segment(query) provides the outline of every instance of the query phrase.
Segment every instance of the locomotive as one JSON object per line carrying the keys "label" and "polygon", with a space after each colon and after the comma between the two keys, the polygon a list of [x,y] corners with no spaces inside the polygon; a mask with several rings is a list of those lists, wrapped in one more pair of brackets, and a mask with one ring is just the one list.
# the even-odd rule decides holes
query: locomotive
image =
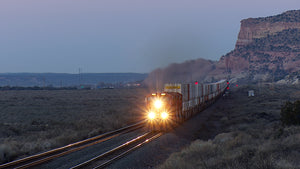
{"label": "locomotive", "polygon": [[194,83],[168,83],[164,85],[163,92],[153,93],[145,98],[147,114],[147,127],[151,130],[156,130],[165,131],[170,129],[186,120],[190,118],[197,113],[201,111],[211,104],[228,89],[229,82],[226,80],[221,80],[214,83],[204,84],[196,82]]}

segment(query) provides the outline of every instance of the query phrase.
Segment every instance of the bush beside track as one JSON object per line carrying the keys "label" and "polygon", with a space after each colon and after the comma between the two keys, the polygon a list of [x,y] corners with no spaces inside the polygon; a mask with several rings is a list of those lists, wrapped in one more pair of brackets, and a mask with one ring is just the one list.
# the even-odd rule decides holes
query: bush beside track
{"label": "bush beside track", "polygon": [[[300,164],[299,160],[300,158],[300,126],[283,126],[280,119],[281,109],[287,100],[293,102],[300,99],[300,86],[281,86],[267,85],[265,86],[249,86],[231,87],[232,91],[229,96],[218,102],[211,107],[213,112],[209,121],[206,122],[197,134],[199,139],[194,141],[188,146],[179,152],[173,154],[162,164],[157,167],[161,169],[168,168],[202,168],[206,169],[210,168],[221,169],[225,168],[232,169],[237,168],[274,169],[278,168],[282,169],[299,168]],[[214,137],[209,137],[207,141],[204,136],[205,132],[213,132],[216,130],[222,131]],[[255,97],[247,97],[247,91],[254,88],[255,93]],[[215,129],[212,124],[218,124]],[[212,126],[209,128],[204,126]]]}
{"label": "bush beside track", "polygon": [[281,120],[284,125],[300,125],[300,100],[298,100],[293,103],[288,101],[283,107],[281,110]]}

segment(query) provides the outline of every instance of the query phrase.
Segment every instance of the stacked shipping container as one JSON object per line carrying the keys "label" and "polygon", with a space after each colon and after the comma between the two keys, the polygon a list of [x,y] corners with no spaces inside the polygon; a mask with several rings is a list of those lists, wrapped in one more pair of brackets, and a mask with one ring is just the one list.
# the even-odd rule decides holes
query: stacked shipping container
{"label": "stacked shipping container", "polygon": [[227,86],[227,82],[226,80],[222,80],[215,83],[205,84],[195,83],[183,83],[185,84],[179,83],[165,84],[164,92],[177,92],[182,94],[183,110],[183,112],[193,109],[198,106],[205,105],[209,102],[213,100],[223,92]]}

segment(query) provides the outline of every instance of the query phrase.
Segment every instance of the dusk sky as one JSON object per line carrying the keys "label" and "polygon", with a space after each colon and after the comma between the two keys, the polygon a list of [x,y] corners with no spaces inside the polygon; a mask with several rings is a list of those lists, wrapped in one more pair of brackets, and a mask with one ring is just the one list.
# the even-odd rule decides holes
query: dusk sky
{"label": "dusk sky", "polygon": [[171,63],[179,63],[192,59],[203,58],[217,61],[223,55],[233,50],[237,37],[242,19],[275,15],[279,14],[288,10],[300,9],[300,0],[179,0],[68,0],[0,0],[0,73],[15,72],[28,72],[41,73],[45,72],[64,73],[78,73],[79,67],[85,73],[131,72],[142,73],[147,73],[159,67],[164,67]]}

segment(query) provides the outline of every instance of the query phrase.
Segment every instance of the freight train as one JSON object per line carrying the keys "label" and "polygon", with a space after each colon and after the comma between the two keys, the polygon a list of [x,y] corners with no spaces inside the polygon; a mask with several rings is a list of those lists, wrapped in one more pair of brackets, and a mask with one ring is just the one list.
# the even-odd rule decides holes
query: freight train
{"label": "freight train", "polygon": [[165,131],[170,129],[186,120],[190,118],[197,113],[201,111],[211,104],[219,97],[228,89],[229,83],[227,80],[221,80],[215,83],[203,84],[197,82],[193,83],[171,83],[165,84],[163,92],[153,93],[145,97],[146,107],[147,125],[148,129],[152,130],[156,130]]}

